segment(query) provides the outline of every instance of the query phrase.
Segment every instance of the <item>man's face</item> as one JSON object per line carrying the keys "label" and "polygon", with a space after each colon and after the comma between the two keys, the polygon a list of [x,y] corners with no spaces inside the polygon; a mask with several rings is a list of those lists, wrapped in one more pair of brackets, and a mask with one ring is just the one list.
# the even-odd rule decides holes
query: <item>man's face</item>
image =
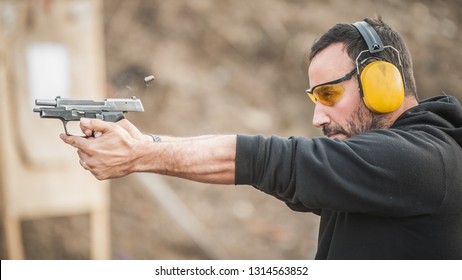
{"label": "man's face", "polygon": [[[336,138],[344,140],[353,136],[374,128],[381,128],[385,126],[385,121],[384,116],[378,115],[373,113],[367,109],[361,99],[359,91],[359,85],[355,74],[351,79],[344,81],[339,84],[343,87],[344,92],[340,99],[331,106],[325,105],[320,102],[316,102],[313,119],[313,125],[323,130],[324,135],[332,139]],[[339,79],[351,71],[355,66],[353,62],[349,57],[342,43],[337,43],[331,45],[317,54],[313,59],[308,70],[308,75],[311,87]]]}

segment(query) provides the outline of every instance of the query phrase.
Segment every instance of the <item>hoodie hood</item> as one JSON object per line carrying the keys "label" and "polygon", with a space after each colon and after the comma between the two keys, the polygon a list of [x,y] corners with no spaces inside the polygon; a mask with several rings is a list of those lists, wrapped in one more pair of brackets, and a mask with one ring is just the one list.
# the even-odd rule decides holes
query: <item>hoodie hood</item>
{"label": "hoodie hood", "polygon": [[423,130],[436,129],[442,131],[451,137],[462,147],[462,107],[459,101],[454,96],[437,96],[422,101],[416,106],[407,111],[400,116],[392,127],[393,128],[397,128],[401,126],[409,126]]}

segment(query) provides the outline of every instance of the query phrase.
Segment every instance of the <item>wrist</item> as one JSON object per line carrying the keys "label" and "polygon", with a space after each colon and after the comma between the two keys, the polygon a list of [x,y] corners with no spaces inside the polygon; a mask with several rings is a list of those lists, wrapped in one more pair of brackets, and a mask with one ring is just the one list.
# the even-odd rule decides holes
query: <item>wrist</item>
{"label": "wrist", "polygon": [[130,169],[130,173],[139,172],[145,172],[150,170],[149,163],[152,163],[152,151],[153,145],[153,138],[149,135],[142,135],[144,136],[142,141],[136,141],[132,147],[131,158],[130,160],[131,164]]}

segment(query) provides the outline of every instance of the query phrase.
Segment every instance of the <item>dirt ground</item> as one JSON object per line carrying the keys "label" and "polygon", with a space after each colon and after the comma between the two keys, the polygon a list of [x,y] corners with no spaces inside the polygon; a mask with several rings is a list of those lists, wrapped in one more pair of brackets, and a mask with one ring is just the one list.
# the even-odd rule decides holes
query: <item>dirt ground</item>
{"label": "dirt ground", "polygon": [[[145,132],[181,136],[234,133],[290,136],[294,135],[319,136],[319,132],[311,126],[312,106],[304,93],[308,85],[306,74],[306,55],[313,41],[337,22],[353,22],[379,14],[394,28],[402,34],[412,52],[419,95],[423,98],[444,93],[458,96],[462,101],[462,54],[457,46],[462,46],[462,1],[362,1],[324,0],[320,1],[236,0],[215,1],[209,0],[187,1],[105,0],[103,11],[108,95],[123,97],[135,95],[141,99],[145,108],[145,113],[126,116]],[[211,186],[168,177],[162,178],[188,210],[183,212],[172,201],[172,207],[196,220],[205,230],[205,242],[212,245],[212,249],[200,244],[174,219],[145,186],[138,183],[134,176],[111,181],[111,247],[113,259],[313,259],[315,254],[318,225],[318,218],[312,214],[292,212],[281,202],[248,186]],[[89,259],[88,215],[28,221],[23,222],[23,237],[27,259]],[[147,89],[144,85],[143,78],[153,73],[157,78]]]}

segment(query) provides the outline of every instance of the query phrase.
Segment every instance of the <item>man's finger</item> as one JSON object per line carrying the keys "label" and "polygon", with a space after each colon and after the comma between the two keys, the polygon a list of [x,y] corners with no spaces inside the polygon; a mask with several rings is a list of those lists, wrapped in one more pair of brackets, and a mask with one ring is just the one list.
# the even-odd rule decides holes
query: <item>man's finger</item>
{"label": "man's finger", "polygon": [[79,162],[82,167],[87,170],[89,169],[89,168],[86,162],[80,159]]}
{"label": "man's finger", "polygon": [[63,133],[61,135],[60,133],[60,138],[66,143],[78,149],[83,149],[85,146],[85,142],[88,141],[84,138],[79,136],[69,136]]}
{"label": "man's finger", "polygon": [[79,149],[78,148],[77,153],[79,157],[82,161],[88,162],[90,158],[88,154]]}
{"label": "man's finger", "polygon": [[103,135],[106,131],[110,130],[111,125],[113,125],[113,123],[107,122],[97,119],[81,118],[80,121],[80,125],[81,129],[87,136],[91,136],[93,132],[101,132]]}
{"label": "man's finger", "polygon": [[119,121],[118,120],[117,125],[118,125],[127,131],[133,138],[137,139],[141,139],[143,138],[143,134],[130,122],[126,119],[123,119]]}

